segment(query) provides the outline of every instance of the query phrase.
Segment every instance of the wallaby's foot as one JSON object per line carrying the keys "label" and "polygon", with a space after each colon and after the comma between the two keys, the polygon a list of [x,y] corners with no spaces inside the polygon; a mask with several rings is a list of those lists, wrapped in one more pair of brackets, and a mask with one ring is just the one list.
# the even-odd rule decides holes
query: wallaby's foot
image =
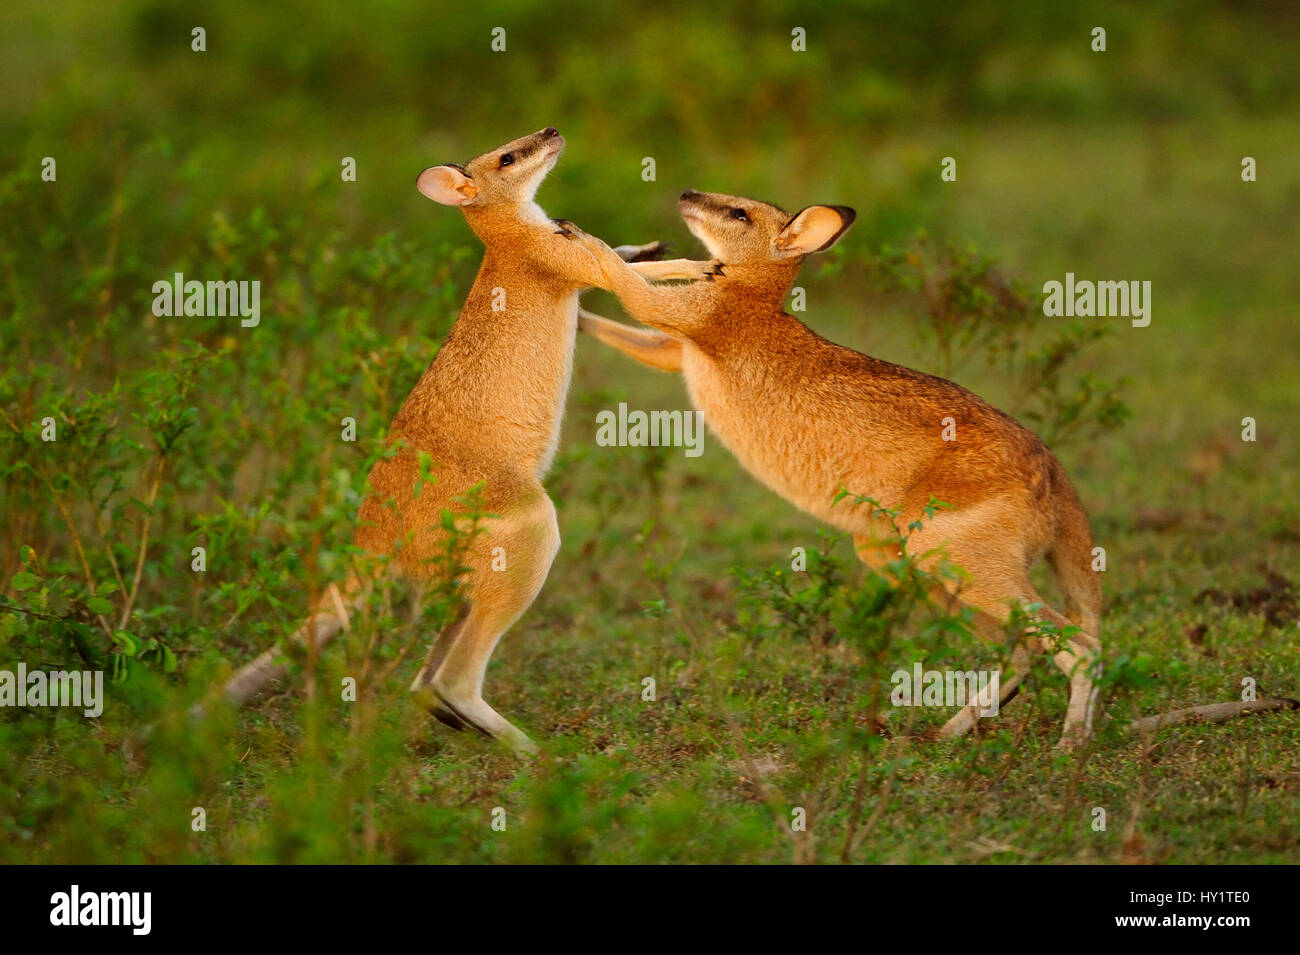
{"label": "wallaby's foot", "polygon": [[505,742],[517,753],[523,755],[532,755],[538,752],[538,747],[529,737],[502,717],[481,698],[456,699],[451,693],[444,694],[429,683],[413,686],[411,690],[412,697],[417,704],[443,723],[458,731],[467,727],[475,730],[487,737]]}
{"label": "wallaby's foot", "polygon": [[945,739],[962,737],[969,733],[974,727],[978,714],[977,707],[968,706],[962,708],[943,725],[938,732],[939,738]]}
{"label": "wallaby's foot", "polygon": [[1100,676],[1100,668],[1093,655],[1096,651],[1082,644],[1072,641],[1069,650],[1056,654],[1053,659],[1057,666],[1070,677],[1070,692],[1061,740],[1056,744],[1059,751],[1071,751],[1091,737],[1094,715],[1099,691],[1093,682],[1093,675]]}
{"label": "wallaby's foot", "polygon": [[1091,737],[1099,690],[1086,681],[1081,670],[1076,670],[1076,678],[1072,680],[1070,703],[1063,729],[1063,735],[1057,746],[1058,750],[1071,751],[1085,742]]}
{"label": "wallaby's foot", "polygon": [[538,753],[538,747],[529,737],[499,714],[479,696],[458,698],[449,693],[441,695],[443,704],[468,725],[491,738],[503,741],[518,755],[532,755]]}
{"label": "wallaby's foot", "polygon": [[655,241],[642,245],[622,245],[614,247],[614,251],[626,262],[643,262],[661,260],[669,250],[668,244],[660,241]]}
{"label": "wallaby's foot", "polygon": [[1086,742],[1090,735],[1086,727],[1079,725],[1066,727],[1061,738],[1056,745],[1056,749],[1061,752],[1070,752],[1077,749]]}
{"label": "wallaby's foot", "polygon": [[458,732],[466,729],[466,724],[450,709],[446,706],[438,695],[428,686],[414,685],[410,692],[415,703],[446,726]]}
{"label": "wallaby's foot", "polygon": [[950,718],[937,733],[940,738],[955,738],[966,735],[974,729],[978,720],[985,717],[981,714],[996,715],[1018,696],[1024,670],[1027,666],[1027,660],[1020,663],[1021,669],[1009,675],[1003,674],[999,681],[999,693],[998,710],[989,714],[988,702],[978,702],[965,706]]}
{"label": "wallaby's foot", "polygon": [[505,740],[511,747],[515,755],[522,757],[534,757],[540,752],[538,745],[529,737],[518,729],[511,727],[514,735]]}

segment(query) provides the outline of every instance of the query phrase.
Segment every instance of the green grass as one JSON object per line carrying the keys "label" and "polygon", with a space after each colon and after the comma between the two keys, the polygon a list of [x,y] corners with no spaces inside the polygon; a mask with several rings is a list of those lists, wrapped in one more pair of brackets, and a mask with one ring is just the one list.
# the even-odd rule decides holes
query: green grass
{"label": "green grass", "polygon": [[[948,27],[874,4],[829,6],[814,15],[777,3],[751,14],[670,11],[634,29],[595,3],[571,36],[525,3],[451,12],[436,30],[405,4],[383,4],[368,22],[305,10],[292,22],[243,4],[213,16],[207,60],[188,52],[189,15],[168,3],[133,3],[117,14],[79,4],[64,18],[6,12],[2,55],[19,93],[0,107],[0,405],[15,427],[0,422],[0,602],[40,613],[0,612],[0,666],[81,667],[81,657],[126,668],[98,722],[59,710],[0,710],[0,862],[65,862],[1295,862],[1300,843],[1300,720],[1291,713],[1161,731],[1150,746],[1112,725],[1081,753],[1057,753],[1066,681],[1046,664],[979,739],[944,744],[920,737],[947,713],[889,711],[878,726],[855,634],[818,648],[748,599],[733,569],[753,575],[821,542],[818,524],[761,487],[708,434],[703,456],[595,446],[598,408],[687,408],[682,383],[580,340],[560,453],[549,480],[565,542],[540,598],[497,648],[485,698],[544,745],[533,762],[431,721],[404,693],[436,625],[436,605],[411,623],[403,593],[358,615],[351,634],[277,697],[194,728],[181,715],[223,675],[295,627],[313,591],[340,574],[369,455],[457,312],[479,254],[460,217],[414,193],[415,172],[554,122],[571,143],[539,201],[613,243],[665,238],[689,255],[698,250],[671,211],[682,186],[751,193],[792,206],[816,200],[854,205],[861,215],[831,267],[805,266],[809,325],[835,341],[931,372],[941,369],[914,298],[872,288],[859,265],[883,243],[904,244],[918,227],[991,256],[1032,290],[1063,275],[1153,281],[1153,323],[1141,330],[1120,321],[1069,370],[1119,380],[1133,417],[1120,429],[1058,447],[1107,552],[1102,642],[1128,685],[1116,688],[1108,712],[1121,717],[1237,698],[1247,676],[1266,694],[1300,695],[1299,624],[1197,598],[1204,590],[1251,591],[1270,569],[1300,580],[1300,390],[1291,314],[1300,266],[1297,80],[1286,16],[1202,4],[1200,17],[1108,8],[1112,48],[1103,58],[1077,53],[1071,14],[965,15]],[[263,325],[152,317],[150,283],[175,272],[263,280]],[[152,514],[127,655],[95,620],[84,567],[118,616],[131,586],[145,514]],[[956,366],[955,379],[1015,413],[1015,382],[980,352]],[[340,701],[340,680],[392,662],[403,645],[410,655],[386,681],[362,680],[359,703]],[[865,574],[840,540],[840,611],[862,592]],[[512,30],[509,59],[486,60],[486,31],[498,18]],[[891,665],[925,642],[918,619],[896,632]],[[778,58],[799,21],[814,40],[806,61]],[[155,725],[140,761],[123,759],[122,742]],[[172,439],[156,500],[149,501],[160,441]],[[758,51],[770,68],[758,82],[738,50]],[[359,182],[337,180],[343,155],[359,157]],[[58,185],[39,182],[44,155],[59,158]],[[1240,182],[1241,156],[1259,159],[1259,182]],[[958,157],[958,182],[938,181],[943,155]],[[45,414],[59,420],[58,443],[36,437]],[[357,418],[358,442],[339,441],[341,417]],[[644,155],[658,158],[659,182],[640,181]],[[207,547],[207,572],[190,571],[191,547]],[[808,832],[790,832],[793,808],[808,811]],[[1240,440],[1244,416],[1257,420],[1258,441]],[[590,306],[617,314],[609,295],[590,293]],[[201,345],[187,379],[183,341]]]}

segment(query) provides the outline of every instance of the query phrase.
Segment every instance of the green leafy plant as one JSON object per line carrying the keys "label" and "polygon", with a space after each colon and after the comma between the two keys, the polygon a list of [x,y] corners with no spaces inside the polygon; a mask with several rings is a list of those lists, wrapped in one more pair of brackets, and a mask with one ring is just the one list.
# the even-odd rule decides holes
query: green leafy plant
{"label": "green leafy plant", "polygon": [[981,361],[1015,384],[1011,411],[1029,422],[1050,446],[1093,438],[1120,427],[1132,414],[1120,395],[1124,381],[1108,381],[1090,372],[1075,373],[1072,368],[1113,334],[1108,324],[1056,324],[1044,335],[1040,299],[1021,282],[1006,275],[995,260],[949,241],[936,241],[922,230],[903,246],[885,245],[864,258],[869,283],[880,292],[905,293],[907,302],[920,304],[919,334],[926,350],[935,356],[937,374],[951,378],[956,369],[972,361]]}

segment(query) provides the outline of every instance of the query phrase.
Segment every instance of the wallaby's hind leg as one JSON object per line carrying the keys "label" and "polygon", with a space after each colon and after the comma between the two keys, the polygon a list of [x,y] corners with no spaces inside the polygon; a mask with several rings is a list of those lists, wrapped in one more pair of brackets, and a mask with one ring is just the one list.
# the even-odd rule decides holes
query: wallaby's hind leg
{"label": "wallaby's hind leg", "polygon": [[[445,709],[464,724],[494,738],[505,740],[518,752],[536,752],[535,744],[482,699],[484,673],[496,644],[534,600],[546,578],[560,542],[553,504],[539,487],[533,500],[492,520],[464,561],[471,569],[465,580],[470,611],[443,647],[439,639],[411,688],[416,701],[436,716]],[[498,562],[504,559],[505,569],[493,570],[494,554]]]}
{"label": "wallaby's hind leg", "polygon": [[445,706],[427,686],[429,680],[441,665],[452,645],[463,631],[470,611],[469,603],[463,599],[456,617],[445,625],[434,642],[411,688],[418,704],[441,722],[458,732],[467,726],[457,715]]}
{"label": "wallaby's hind leg", "polygon": [[[1093,683],[1093,676],[1101,654],[1101,643],[1094,635],[1078,628],[1067,640],[1067,649],[1054,654],[1053,661],[1070,679],[1069,699],[1062,737],[1059,744],[1061,748],[1071,748],[1086,739],[1091,733],[1097,691]],[[1073,627],[1072,621],[1045,604],[1040,614],[1059,627]],[[1034,594],[1031,599],[1042,603],[1042,598]]]}
{"label": "wallaby's hind leg", "polygon": [[[1030,652],[1023,643],[1017,643],[1011,650],[1011,668],[998,668],[997,685],[997,700],[998,712],[1018,694],[1026,673],[1030,672]],[[975,721],[980,719],[980,711],[988,708],[977,702],[962,708],[938,730],[941,737],[962,737],[975,728]],[[975,628],[986,641],[993,643],[1005,641],[1006,633],[999,621],[967,603],[975,612]]]}
{"label": "wallaby's hind leg", "polygon": [[[967,571],[973,578],[962,587],[958,598],[1004,624],[1009,620],[1012,601],[1041,605],[1034,617],[1063,629],[1076,627],[1066,617],[1047,604],[1028,579],[1028,565],[1021,555],[1007,549],[1006,537],[998,530],[1010,519],[996,503],[987,508],[970,508],[954,512],[942,512],[909,540],[909,549],[922,554],[933,548],[941,548],[953,564]],[[1053,654],[1054,663],[1070,677],[1070,693],[1060,746],[1069,749],[1090,733],[1095,695],[1091,676],[1102,651],[1099,639],[1086,629],[1078,629],[1066,639],[1066,649]],[[1040,637],[1027,640],[1030,651],[1050,649]],[[1088,607],[1084,607],[1083,620],[1088,621]],[[961,725],[953,724],[954,735]]]}
{"label": "wallaby's hind leg", "polygon": [[[1100,641],[1083,630],[1076,630],[1067,639],[1065,649],[1053,654],[1053,661],[1070,679],[1069,701],[1060,744],[1060,748],[1070,748],[1083,740],[1091,731],[1095,692],[1092,681],[1093,668],[1100,655]],[[1035,616],[1040,620],[1063,628],[1076,626],[1063,615],[1048,605],[1028,581],[1024,579],[1018,587],[997,588],[988,586],[987,582],[977,583],[961,593],[960,599],[977,609],[977,618],[1002,614],[996,618],[1003,625],[1009,618],[1010,603],[1013,599],[1025,604],[1036,603],[1041,605]],[[1027,651],[1022,643],[1013,653],[1012,664],[1016,671],[1009,682],[1011,689],[1020,683],[1028,663]],[[943,736],[957,736],[969,731],[973,723],[964,711],[949,721],[941,731]],[[1037,650],[1049,649],[1041,638],[1030,638],[1030,647]]]}
{"label": "wallaby's hind leg", "polygon": [[[878,572],[884,572],[886,565],[902,556],[897,540],[871,538],[864,535],[853,535],[855,552],[862,562]],[[1010,673],[1005,668],[999,671],[999,709],[1017,694],[1019,686],[1028,670],[1029,654],[1025,646],[1017,646],[1012,652]],[[973,621],[979,635],[990,643],[1005,642],[1006,635],[1001,622],[968,602],[960,601],[974,611]],[[943,736],[960,736],[972,730],[981,710],[987,708],[977,703],[966,707],[952,717],[939,732]],[[951,594],[940,588],[931,595],[937,601],[948,601],[954,599]]]}

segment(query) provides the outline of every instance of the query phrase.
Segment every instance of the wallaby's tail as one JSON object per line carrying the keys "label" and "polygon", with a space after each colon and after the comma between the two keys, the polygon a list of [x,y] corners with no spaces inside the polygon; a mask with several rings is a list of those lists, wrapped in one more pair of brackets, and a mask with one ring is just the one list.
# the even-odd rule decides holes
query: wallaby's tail
{"label": "wallaby's tail", "polygon": [[1088,517],[1073,487],[1061,466],[1054,461],[1055,469],[1052,481],[1054,496],[1058,503],[1057,535],[1047,552],[1047,558],[1065,598],[1064,614],[1091,637],[1100,639],[1100,622],[1102,606],[1102,591],[1099,573],[1093,569],[1093,539]]}
{"label": "wallaby's tail", "polygon": [[[1099,640],[1102,597],[1099,573],[1093,569],[1093,541],[1089,521],[1077,495],[1059,463],[1054,462],[1052,489],[1058,504],[1057,536],[1047,551],[1047,559],[1065,596],[1065,615],[1088,634]],[[1241,716],[1280,710],[1300,711],[1300,701],[1283,696],[1259,700],[1227,702],[1190,707],[1141,718],[1127,724],[1130,731],[1152,733],[1162,728],[1190,722],[1217,723]]]}
{"label": "wallaby's tail", "polygon": [[[340,632],[349,628],[351,612],[361,600],[361,580],[354,575],[341,585],[330,583],[302,625],[287,641],[307,645],[314,644],[318,649],[334,639]],[[227,701],[236,707],[242,706],[272,683],[282,680],[286,674],[286,665],[275,661],[284,656],[283,642],[265,652],[235,673],[225,685],[223,694]]]}

